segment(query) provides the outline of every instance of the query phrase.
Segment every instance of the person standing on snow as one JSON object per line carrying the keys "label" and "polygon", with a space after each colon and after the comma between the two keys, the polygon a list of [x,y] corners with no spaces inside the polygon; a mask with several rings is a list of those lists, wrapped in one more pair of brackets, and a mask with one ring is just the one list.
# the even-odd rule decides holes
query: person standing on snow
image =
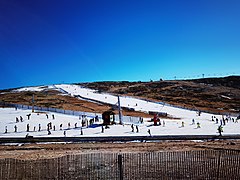
{"label": "person standing on snow", "polygon": [[27,132],[29,132],[30,126],[31,125],[27,124]]}
{"label": "person standing on snow", "polygon": [[184,122],[182,120],[182,127],[184,127]]}
{"label": "person standing on snow", "polygon": [[197,122],[197,128],[201,128],[200,124],[201,123]]}
{"label": "person standing on snow", "polygon": [[218,128],[219,137],[220,136],[222,136],[223,128],[221,124]]}

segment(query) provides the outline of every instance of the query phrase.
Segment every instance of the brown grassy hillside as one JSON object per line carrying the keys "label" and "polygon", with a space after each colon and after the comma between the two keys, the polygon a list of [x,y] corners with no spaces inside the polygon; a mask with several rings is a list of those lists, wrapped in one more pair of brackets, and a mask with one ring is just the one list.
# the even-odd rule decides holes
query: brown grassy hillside
{"label": "brown grassy hillside", "polygon": [[[240,113],[240,76],[229,76],[231,77],[219,78],[209,78],[192,80],[178,81],[165,81],[143,82],[139,81],[135,82],[122,81],[118,82],[104,82],[82,83],[78,85],[98,90],[100,92],[106,92],[116,94],[132,96],[159,102],[163,102],[178,106],[191,108],[197,110],[206,110],[212,112],[225,112]],[[96,103],[78,99],[70,96],[62,95],[57,91],[52,90],[46,91],[46,90],[39,92],[14,92],[11,90],[2,90],[0,93],[0,101],[30,105],[32,104],[31,100],[34,93],[35,95],[35,105],[39,106],[65,109],[101,113],[104,111],[113,108],[109,105]],[[131,112],[124,109],[124,115],[138,116],[139,115],[146,116],[145,114],[137,112]]]}

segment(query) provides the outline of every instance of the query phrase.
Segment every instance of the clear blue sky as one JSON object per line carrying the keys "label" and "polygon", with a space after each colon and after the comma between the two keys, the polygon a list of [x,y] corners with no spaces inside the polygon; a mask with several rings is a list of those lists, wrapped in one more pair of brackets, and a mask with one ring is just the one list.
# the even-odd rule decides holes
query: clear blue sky
{"label": "clear blue sky", "polygon": [[0,0],[0,60],[1,64],[0,79],[0,89],[15,87],[59,83],[86,82],[112,80],[144,81],[166,79],[197,77],[197,75],[213,75],[240,74],[240,0],[235,0]]}

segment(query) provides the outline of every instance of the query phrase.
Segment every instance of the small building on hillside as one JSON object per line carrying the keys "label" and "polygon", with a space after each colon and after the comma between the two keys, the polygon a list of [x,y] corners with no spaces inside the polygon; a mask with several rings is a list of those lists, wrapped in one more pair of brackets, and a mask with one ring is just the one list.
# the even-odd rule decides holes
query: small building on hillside
{"label": "small building on hillside", "polygon": [[102,117],[103,121],[103,125],[108,125],[116,123],[115,122],[115,113],[113,111],[109,110],[104,112],[103,111]]}

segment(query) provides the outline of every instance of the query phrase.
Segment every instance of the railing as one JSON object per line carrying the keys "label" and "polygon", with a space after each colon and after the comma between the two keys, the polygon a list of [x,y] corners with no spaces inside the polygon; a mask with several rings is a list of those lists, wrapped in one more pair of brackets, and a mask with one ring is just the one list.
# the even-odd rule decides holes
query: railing
{"label": "railing", "polygon": [[[48,107],[44,107],[34,106],[35,111],[36,110],[43,111],[55,112],[69,115],[78,116],[85,115],[91,118],[94,118],[97,114],[101,120],[102,114],[89,112],[77,111],[67,110],[55,108]],[[24,105],[20,104],[16,104],[10,103],[0,102],[0,106],[13,107],[21,109],[26,109],[24,110],[31,109],[32,109],[32,106]],[[123,122],[126,123],[136,124],[139,123],[140,117],[126,116],[122,116]],[[119,122],[119,116],[117,115],[115,115],[115,121],[118,122]]]}
{"label": "railing", "polygon": [[4,180],[11,179],[82,179],[98,179],[103,180],[108,179],[115,180],[113,179],[120,180],[127,179],[131,180],[160,179],[182,179],[186,180],[199,179],[213,179],[217,180],[222,179],[239,179],[240,175],[240,152],[231,150],[200,150],[198,151],[185,151],[163,152],[130,153],[95,153],[70,155],[48,159],[27,160],[13,159],[0,159],[0,179]]}

